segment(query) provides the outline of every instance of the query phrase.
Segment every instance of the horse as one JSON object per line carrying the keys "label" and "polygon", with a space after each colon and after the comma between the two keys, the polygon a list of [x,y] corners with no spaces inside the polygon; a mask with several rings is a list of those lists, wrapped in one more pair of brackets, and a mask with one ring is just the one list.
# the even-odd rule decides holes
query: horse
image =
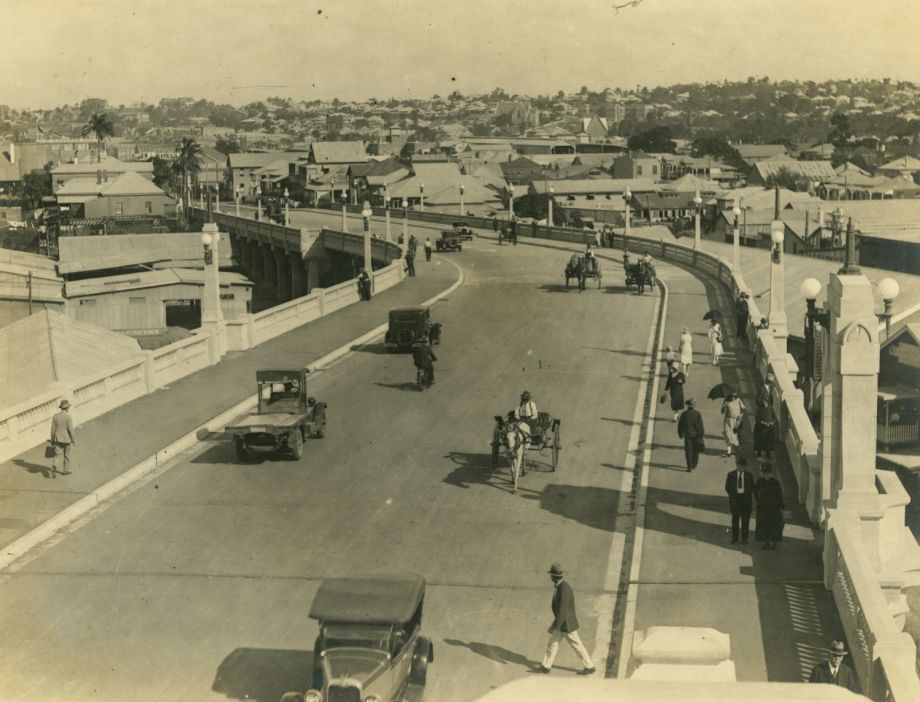
{"label": "horse", "polygon": [[524,460],[527,449],[530,443],[530,432],[528,423],[514,419],[513,412],[505,419],[497,416],[498,424],[496,431],[498,440],[505,451],[511,470],[512,493],[516,493],[518,485],[518,480],[526,474],[526,470]]}
{"label": "horse", "polygon": [[577,279],[579,292],[585,290],[586,270],[585,262],[583,257],[574,254],[570,259],[566,266],[565,272],[566,290],[569,290],[569,283],[570,279]]}

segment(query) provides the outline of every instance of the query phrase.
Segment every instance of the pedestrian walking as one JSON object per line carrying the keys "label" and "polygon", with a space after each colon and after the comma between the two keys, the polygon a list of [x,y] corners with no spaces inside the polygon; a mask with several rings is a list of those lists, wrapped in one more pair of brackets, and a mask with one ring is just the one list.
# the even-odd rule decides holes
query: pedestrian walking
{"label": "pedestrian walking", "polygon": [[764,462],[761,466],[761,474],[754,486],[754,497],[756,501],[756,512],[755,539],[763,544],[761,549],[768,550],[775,550],[778,542],[782,541],[782,534],[784,527],[784,519],[783,512],[785,508],[781,484],[774,476],[771,465]]}
{"label": "pedestrian walking", "polygon": [[516,217],[512,216],[510,223],[510,238],[513,246],[517,246],[518,230],[518,226]]}
{"label": "pedestrian walking", "polygon": [[406,267],[406,271],[410,277],[415,277],[415,266],[414,268],[415,253],[413,249],[409,249],[405,255]]}
{"label": "pedestrian walking", "polygon": [[818,664],[812,669],[809,679],[809,683],[822,683],[831,684],[843,687],[857,694],[861,692],[857,678],[852,668],[845,660],[847,653],[845,645],[842,641],[833,641],[828,650],[828,660]]}
{"label": "pedestrian walking", "polygon": [[760,401],[755,411],[755,422],[753,438],[754,449],[758,458],[765,454],[765,458],[771,458],[775,442],[775,420],[771,405],[765,400]]}
{"label": "pedestrian walking", "polygon": [[496,234],[499,230],[499,223],[497,218],[493,218],[492,222],[493,230]]}
{"label": "pedestrian walking", "polygon": [[569,644],[581,660],[583,667],[577,674],[582,675],[591,675],[597,671],[588,652],[578,634],[579,623],[576,615],[574,594],[572,589],[564,577],[564,571],[560,563],[553,563],[548,572],[555,588],[551,604],[554,620],[548,629],[549,639],[542,664],[532,672],[549,673],[558,651],[560,641],[564,638]]}
{"label": "pedestrian walking", "polygon": [[678,435],[684,442],[686,463],[688,472],[692,471],[697,468],[699,455],[705,449],[704,440],[705,433],[702,416],[695,407],[695,401],[691,398],[685,401],[686,409],[680,415],[677,426]]}
{"label": "pedestrian walking", "polygon": [[667,368],[674,367],[679,369],[678,364],[679,359],[678,355],[674,350],[672,346],[668,345],[665,348],[664,358]]}
{"label": "pedestrian walking", "polygon": [[712,356],[712,365],[719,365],[719,360],[724,351],[723,346],[723,331],[721,325],[717,319],[710,319],[710,326],[707,335],[710,344],[710,348]]}
{"label": "pedestrian walking", "polygon": [[[69,414],[70,402],[64,398],[59,405],[60,411],[52,419],[50,441],[53,451],[52,467],[51,476],[55,477],[58,472],[65,476],[71,474],[71,450],[75,443],[75,435],[72,417]],[[63,470],[58,470],[61,465]]]}
{"label": "pedestrian walking", "polygon": [[772,409],[773,399],[772,389],[775,378],[772,373],[768,372],[757,394],[757,404],[767,403]]}
{"label": "pedestrian walking", "polygon": [[685,405],[683,387],[686,381],[684,374],[678,369],[676,365],[669,365],[668,370],[668,377],[665,384],[665,393],[661,396],[661,403],[670,395],[670,405],[671,409],[674,413],[672,421],[677,422]]}
{"label": "pedestrian walking", "polygon": [[430,238],[426,238],[424,246],[424,250],[426,258],[426,262],[430,262],[432,254],[432,246]]}
{"label": "pedestrian walking", "polygon": [[739,458],[737,468],[727,473],[725,483],[725,490],[729,499],[729,507],[731,515],[731,543],[737,543],[739,539],[739,530],[742,544],[748,544],[750,520],[753,506],[754,484],[754,478],[751,472],[746,469],[746,462],[743,458]]}
{"label": "pedestrian walking", "polygon": [[531,227],[532,229],[532,236],[537,239],[538,233],[538,224],[536,219],[533,219]]}
{"label": "pedestrian walking", "polygon": [[372,286],[370,276],[364,268],[361,268],[360,272],[357,278],[357,284],[360,300],[365,301],[369,301],[371,298],[371,288]]}
{"label": "pedestrian walking", "polygon": [[749,318],[748,294],[745,292],[741,292],[736,300],[736,320],[737,328],[736,333],[737,337],[742,338],[746,336],[746,329]]}
{"label": "pedestrian walking", "polygon": [[683,327],[680,339],[679,348],[679,358],[681,366],[681,370],[687,379],[689,375],[690,368],[693,362],[693,349],[692,344],[693,340],[692,335],[687,327]]}
{"label": "pedestrian walking", "polygon": [[726,449],[725,456],[728,458],[739,445],[739,435],[742,425],[742,420],[745,410],[745,406],[736,393],[731,392],[724,400],[721,408],[721,412],[723,416],[723,433],[726,443]]}

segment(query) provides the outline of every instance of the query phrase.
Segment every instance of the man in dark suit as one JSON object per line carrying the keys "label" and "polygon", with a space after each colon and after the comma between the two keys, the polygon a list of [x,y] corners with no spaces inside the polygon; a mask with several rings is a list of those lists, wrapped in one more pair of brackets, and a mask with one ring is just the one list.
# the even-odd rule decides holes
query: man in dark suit
{"label": "man in dark suit", "polygon": [[729,505],[732,518],[732,534],[731,543],[737,543],[739,536],[739,525],[742,544],[748,544],[750,519],[753,505],[754,478],[752,473],[746,469],[746,462],[743,458],[739,458],[737,468],[727,473],[725,484],[725,490],[729,498]]}
{"label": "man in dark suit", "polygon": [[679,437],[684,440],[686,462],[688,472],[693,470],[697,467],[700,450],[702,446],[705,433],[702,416],[695,408],[695,401],[691,398],[685,402],[687,408],[680,416],[677,428]]}
{"label": "man in dark suit", "polygon": [[845,688],[855,693],[860,693],[860,687],[854,671],[844,660],[847,654],[844,642],[834,641],[828,649],[829,659],[813,667],[809,680],[810,683],[819,683],[834,684]]}
{"label": "man in dark suit", "polygon": [[575,610],[574,595],[571,587],[564,579],[564,572],[560,563],[553,563],[549,571],[550,576],[555,588],[552,604],[554,619],[548,630],[550,637],[542,664],[532,672],[549,673],[551,669],[559,647],[560,640],[564,637],[581,660],[584,667],[578,674],[583,675],[590,675],[597,671],[588,652],[577,633],[579,625]]}

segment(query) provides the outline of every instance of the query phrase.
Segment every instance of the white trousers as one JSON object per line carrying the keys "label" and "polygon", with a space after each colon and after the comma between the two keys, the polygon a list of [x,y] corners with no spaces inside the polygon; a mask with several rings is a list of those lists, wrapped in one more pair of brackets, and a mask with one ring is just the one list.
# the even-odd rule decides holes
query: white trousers
{"label": "white trousers", "polygon": [[581,640],[577,632],[578,631],[565,633],[555,629],[550,635],[542,665],[546,668],[551,668],[558,652],[560,641],[564,638],[580,658],[584,668],[593,668],[594,666],[590,655]]}

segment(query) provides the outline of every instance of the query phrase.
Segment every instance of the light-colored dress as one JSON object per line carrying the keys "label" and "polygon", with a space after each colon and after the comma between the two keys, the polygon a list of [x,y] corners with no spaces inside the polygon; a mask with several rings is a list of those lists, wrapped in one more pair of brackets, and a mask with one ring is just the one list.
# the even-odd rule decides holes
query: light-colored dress
{"label": "light-colored dress", "polygon": [[745,407],[739,397],[734,399],[724,401],[722,406],[723,422],[723,433],[726,443],[729,448],[739,446],[738,432]]}
{"label": "light-colored dress", "polygon": [[722,341],[720,341],[722,334],[722,327],[717,323],[712,325],[708,331],[708,337],[713,358],[714,361],[717,361],[724,351]]}
{"label": "light-colored dress", "polygon": [[679,348],[680,360],[682,364],[688,365],[692,364],[693,360],[692,335],[689,332],[681,335]]}

